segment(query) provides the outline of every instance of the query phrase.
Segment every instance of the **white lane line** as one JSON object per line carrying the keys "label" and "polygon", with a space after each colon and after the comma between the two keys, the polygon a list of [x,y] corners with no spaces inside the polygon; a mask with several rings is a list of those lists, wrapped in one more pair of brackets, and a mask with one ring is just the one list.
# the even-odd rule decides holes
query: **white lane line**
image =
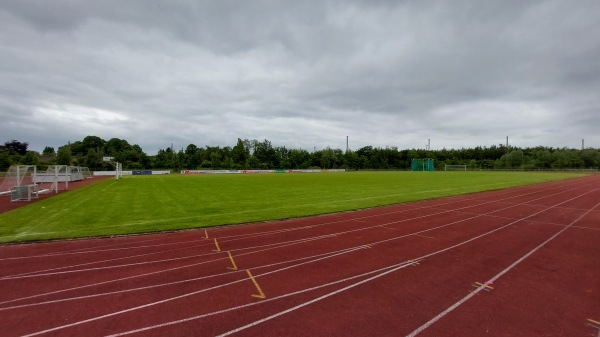
{"label": "white lane line", "polygon": [[[334,295],[377,278],[376,276],[371,278],[335,291],[291,308],[248,324],[220,335],[218,336],[227,336],[252,327],[301,308],[308,305],[327,298]],[[517,222],[521,221],[533,216],[580,197],[591,192],[587,192],[578,196],[550,207],[547,209],[530,215],[522,219],[498,228],[455,245],[414,259],[414,261],[420,261],[449,250],[453,249],[507,227],[512,225]],[[475,292],[468,295],[466,300],[485,287],[485,283],[482,287],[478,288]],[[488,282],[494,282],[496,279],[509,270],[508,267],[507,269]],[[546,243],[568,228],[562,228],[562,230],[546,241]],[[510,268],[526,258],[526,256],[513,264]],[[396,269],[381,274],[388,274],[393,271],[398,270]],[[527,256],[533,254],[532,250]],[[576,220],[577,222],[583,215]],[[536,250],[544,244],[535,249]]]}
{"label": "white lane line", "polygon": [[0,261],[11,260],[15,260],[35,258],[60,257],[60,256],[71,255],[87,254],[92,253],[100,253],[112,251],[127,250],[146,248],[151,248],[172,245],[180,245],[186,243],[197,243],[199,240],[191,240],[189,241],[183,241],[171,243],[167,243],[152,245],[137,246],[131,247],[113,248],[97,250],[75,251],[66,252],[58,253],[50,253],[38,255],[26,256],[15,257],[5,258],[0,258]]}
{"label": "white lane line", "polygon": [[201,245],[196,245],[183,248],[172,249],[168,250],[149,253],[128,256],[90,262],[71,265],[66,266],[34,271],[22,273],[20,274],[8,275],[0,277],[0,280],[6,278],[10,278],[20,276],[32,275],[54,271],[57,271],[77,267],[87,266],[97,264],[117,261],[135,258],[148,256],[152,255],[163,254],[177,251],[200,247],[207,246],[205,243]]}
{"label": "white lane line", "polygon": [[[12,279],[20,276],[35,275],[46,276],[55,274],[53,273],[42,273],[48,271],[66,269],[78,266],[88,265],[92,265],[96,263],[106,262],[112,260],[104,260],[106,261],[93,262],[82,264],[50,269],[39,271],[34,271],[15,275],[11,275],[0,277],[0,280],[5,279]],[[112,250],[133,249],[175,244],[173,242],[168,244],[164,244],[148,246],[126,247],[128,248],[109,249]],[[317,226],[321,226],[329,224],[349,221],[347,220],[339,220],[341,221],[327,222],[322,224],[300,227],[300,229],[311,228]],[[90,269],[82,269],[75,271],[64,272],[66,273],[70,273],[82,271],[88,271],[97,270],[95,267]],[[381,215],[369,215],[371,216],[359,217],[350,220],[371,218]],[[382,214],[383,215],[387,215],[397,213],[408,211],[408,210],[401,210],[399,211],[390,212]],[[365,230],[377,227],[379,226],[372,226],[370,227],[362,228],[358,230]],[[474,207],[482,204],[472,205],[460,208],[459,209]],[[86,251],[85,253],[94,252],[103,252],[107,250]],[[261,248],[264,246],[260,246],[256,247],[252,247],[237,250]],[[442,212],[429,215],[430,216],[448,212],[448,210],[443,210]],[[541,191],[535,191],[524,195],[537,193]],[[511,197],[498,200],[504,200],[514,198],[515,196]],[[280,231],[287,231],[296,230],[298,229],[288,229]],[[445,203],[442,205],[455,203],[455,201]],[[113,259],[113,261],[128,258],[128,257],[123,258]],[[128,266],[130,265],[112,266],[118,268],[124,266]],[[556,188],[544,189],[545,192]],[[484,204],[492,203],[496,201],[491,201],[483,203]],[[181,243],[196,242],[195,240],[193,241],[186,241]],[[351,231],[339,233],[342,234],[349,233]],[[428,209],[429,207],[417,207]],[[157,252],[155,253],[151,253],[148,255],[159,253],[161,252]],[[52,255],[63,255],[61,254],[49,254]],[[413,219],[406,219],[405,221],[409,221]],[[105,267],[101,269],[107,269],[110,267]],[[226,242],[235,241],[236,240],[230,240]],[[259,237],[263,235],[255,235]],[[72,255],[76,253],[68,253]],[[512,194],[510,193],[502,193],[505,194]],[[414,208],[410,209],[410,210],[414,210]],[[276,232],[281,232],[279,231],[273,231]],[[272,245],[277,245],[277,243]]]}
{"label": "white lane line", "polygon": [[[194,278],[176,281],[157,284],[141,287],[108,292],[87,295],[53,300],[6,307],[0,307],[0,311],[2,311],[35,306],[84,299],[97,297],[114,295],[122,293],[126,293],[135,291],[139,291],[185,283],[194,282],[202,280],[224,276],[241,272],[244,271],[231,271],[219,274],[215,274]],[[299,261],[313,259],[311,262],[320,261],[316,258],[325,257],[331,255],[356,251],[356,247],[352,247],[346,249],[337,251],[324,253],[295,259],[278,262],[265,265],[250,267],[250,269],[257,270],[297,262]],[[30,299],[31,297],[28,297],[10,301],[9,302],[14,302],[18,300]],[[50,292],[33,297],[38,297],[51,294]],[[6,302],[2,302],[1,304],[5,304]]]}
{"label": "white lane line", "polygon": [[396,265],[386,267],[376,270],[327,283],[313,287],[274,297],[263,300],[229,308],[200,315],[186,318],[180,320],[168,322],[138,329],[115,334],[107,336],[105,337],[115,337],[122,336],[154,329],[183,323],[219,314],[222,314],[241,309],[266,303],[293,296],[320,289],[334,285],[350,281],[359,278],[365,277],[372,274],[384,272],[392,268],[399,269],[412,265],[412,264],[407,261]]}
{"label": "white lane line", "polygon": [[[64,325],[59,326],[45,330],[36,332],[23,337],[34,336],[75,326],[126,313],[172,301],[187,297],[211,290],[223,287],[240,282],[245,281],[245,279],[227,283],[217,286],[173,297],[131,308],[111,313]],[[512,225],[514,222],[480,235],[452,246],[424,256],[416,259],[412,259],[412,261],[418,261],[423,259],[449,250],[468,243]],[[280,271],[289,269],[295,266],[289,266],[278,270],[276,270],[255,276],[255,278],[279,272]],[[584,193],[576,197],[560,203],[556,205],[557,206],[580,197],[588,193]],[[545,210],[524,217],[523,220],[536,215],[545,211]],[[311,261],[298,264],[301,265],[313,262]],[[323,259],[332,257],[337,255],[333,255],[321,259]],[[339,255],[344,254],[347,252],[336,254]],[[554,207],[554,206],[547,208],[550,209]]]}
{"label": "white lane line", "polygon": [[217,253],[207,253],[205,254],[200,254],[196,255],[173,258],[167,259],[146,261],[126,264],[106,266],[104,267],[98,267],[81,269],[62,271],[56,271],[48,273],[41,273],[24,275],[14,276],[1,277],[0,281],[10,280],[39,277],[46,276],[50,276],[83,272],[90,271],[104,270],[108,269],[127,268],[135,266],[145,265],[158,263],[178,261],[182,260],[191,259],[208,256],[213,256]]}
{"label": "white lane line", "polygon": [[[228,257],[223,257],[212,260],[167,269],[141,274],[134,275],[117,279],[100,282],[69,288],[43,293],[20,298],[0,302],[2,304],[13,303],[19,301],[50,295],[76,290],[98,286],[123,281],[141,277],[149,276],[198,266],[204,264],[228,259]],[[352,250],[356,250],[356,247],[351,247],[336,251],[319,254],[314,256],[285,261],[251,268],[254,269],[262,268],[291,262],[308,258],[340,253]],[[287,243],[280,246],[238,254],[236,256],[241,256],[248,255],[291,246],[299,244],[297,241],[293,243]]]}
{"label": "white lane line", "polygon": [[[512,269],[524,260],[533,254],[538,250],[561,234],[584,217],[594,209],[600,206],[599,202],[591,209],[590,209],[573,221],[567,226],[562,229],[536,247],[527,253],[496,275],[487,281],[486,283],[492,283]],[[452,305],[406,336],[409,337],[413,337],[420,333],[438,321],[443,317],[457,308],[485,288],[485,283]]]}
{"label": "white lane line", "polygon": [[[238,283],[247,281],[247,275],[244,278],[215,286],[184,294],[176,296],[134,307],[111,313],[94,317],[80,321],[36,332],[21,336],[26,337],[33,336],[64,329],[66,328],[75,326],[118,315],[142,309],[164,303],[195,295],[212,290],[217,289]],[[285,270],[298,266],[316,262],[354,251],[359,249],[354,249],[323,257],[313,260],[282,268],[259,275],[262,276]],[[259,276],[255,276],[256,279]]]}
{"label": "white lane line", "polygon": [[[11,280],[25,278],[29,278],[55,275],[76,273],[81,272],[102,270],[116,268],[125,268],[140,265],[144,265],[163,262],[167,262],[199,257],[210,255],[214,255],[216,253],[207,253],[209,254],[196,255],[188,257],[183,257],[168,259],[149,261],[134,263],[101,267],[62,271],[58,271],[47,273],[31,273],[14,276],[10,276],[0,277],[0,281],[5,280]],[[295,240],[264,245],[235,249],[231,249],[231,251],[236,252],[260,248],[277,246],[290,243],[301,243],[328,238],[338,235],[367,230],[387,225],[401,223],[448,213],[452,212],[452,210],[445,210],[439,212],[397,221],[389,222],[384,224],[371,226],[340,232]],[[466,208],[472,207],[474,206],[466,206]]]}
{"label": "white lane line", "polygon": [[[1,302],[0,303],[1,304],[9,303],[21,300],[28,299],[61,292],[89,287],[133,278],[145,276],[162,272],[162,271],[161,271],[133,276],[115,280],[111,280],[103,282],[66,289],[22,298]],[[450,223],[420,231],[387,239],[369,243],[370,245],[374,245],[399,239],[414,235],[431,231],[465,221],[471,220],[485,215],[487,214],[482,214]],[[300,242],[286,243],[283,245],[278,247],[274,247],[275,249],[315,240],[315,239],[310,238],[300,240]],[[271,249],[264,249],[240,254],[238,255],[247,255],[269,250]],[[219,259],[190,265],[189,266],[195,266],[201,264],[220,260]],[[184,267],[168,269],[165,272],[188,267],[188,266],[184,266]],[[561,192],[535,199],[541,199],[562,193]],[[499,209],[502,210],[517,206],[515,205]],[[491,213],[495,212],[500,210],[493,210]]]}

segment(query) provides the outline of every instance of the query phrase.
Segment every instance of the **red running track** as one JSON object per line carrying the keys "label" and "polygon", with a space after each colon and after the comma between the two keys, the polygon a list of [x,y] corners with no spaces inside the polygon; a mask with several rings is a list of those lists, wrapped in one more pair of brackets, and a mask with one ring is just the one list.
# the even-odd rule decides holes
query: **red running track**
{"label": "red running track", "polygon": [[404,336],[598,336],[600,328],[600,294],[600,175],[556,182],[303,219],[151,235],[6,246],[0,246],[0,320],[4,336]]}

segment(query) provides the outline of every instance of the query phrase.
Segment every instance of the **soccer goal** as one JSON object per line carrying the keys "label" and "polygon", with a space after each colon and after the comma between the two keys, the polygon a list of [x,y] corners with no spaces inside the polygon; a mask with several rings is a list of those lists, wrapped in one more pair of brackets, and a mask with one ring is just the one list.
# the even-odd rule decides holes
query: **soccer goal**
{"label": "soccer goal", "polygon": [[445,165],[445,171],[467,171],[467,166],[465,165]]}
{"label": "soccer goal", "polygon": [[25,185],[29,185],[33,184],[33,177],[35,177],[37,169],[35,165],[14,165],[9,167],[9,169],[0,184],[0,195],[10,195],[13,188],[18,187]]}
{"label": "soccer goal", "polygon": [[414,171],[434,171],[434,160],[430,158],[425,158],[427,159],[413,159],[411,163],[411,170]]}
{"label": "soccer goal", "polygon": [[93,178],[93,174],[91,172],[88,167],[81,167],[81,168],[83,179],[89,179]]}

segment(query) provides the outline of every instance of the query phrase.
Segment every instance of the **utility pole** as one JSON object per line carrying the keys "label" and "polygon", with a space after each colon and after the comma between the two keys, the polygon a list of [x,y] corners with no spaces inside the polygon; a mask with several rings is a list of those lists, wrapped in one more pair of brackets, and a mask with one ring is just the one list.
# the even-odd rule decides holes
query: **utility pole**
{"label": "utility pole", "polygon": [[582,143],[581,150],[584,150],[584,139],[582,139]]}
{"label": "utility pole", "polygon": [[509,138],[507,135],[506,140],[506,153],[508,153],[509,149]]}

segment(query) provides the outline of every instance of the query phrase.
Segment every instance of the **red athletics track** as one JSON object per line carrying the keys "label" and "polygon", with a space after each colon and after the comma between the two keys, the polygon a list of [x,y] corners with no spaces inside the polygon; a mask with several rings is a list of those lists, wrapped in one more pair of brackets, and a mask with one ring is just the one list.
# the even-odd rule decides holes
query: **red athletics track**
{"label": "red athletics track", "polygon": [[0,247],[0,319],[3,336],[307,336],[599,336],[600,308],[600,175],[577,179],[303,219],[152,235],[7,246]]}

